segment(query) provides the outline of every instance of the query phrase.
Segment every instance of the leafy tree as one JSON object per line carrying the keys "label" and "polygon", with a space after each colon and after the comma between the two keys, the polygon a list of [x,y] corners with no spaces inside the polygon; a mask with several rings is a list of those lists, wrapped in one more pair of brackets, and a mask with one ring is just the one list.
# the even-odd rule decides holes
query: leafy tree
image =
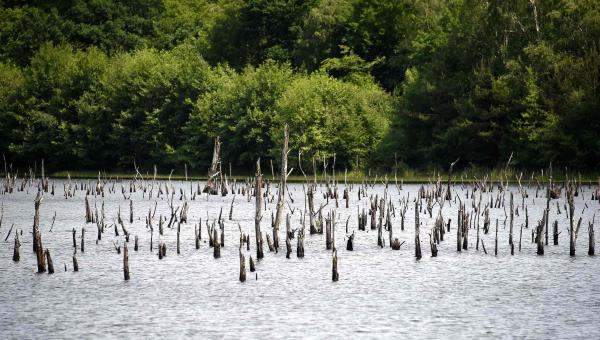
{"label": "leafy tree", "polygon": [[[269,132],[272,126],[278,125],[278,115],[274,108],[277,100],[285,90],[287,86],[294,78],[291,68],[288,64],[281,65],[270,61],[257,68],[248,66],[239,74],[228,68],[217,68],[217,79],[213,79],[213,86],[211,90],[199,98],[191,117],[186,127],[189,140],[186,150],[193,155],[199,152],[194,146],[220,135],[223,142],[222,151],[223,161],[230,162],[235,166],[246,166],[253,163],[257,157],[266,157],[273,146],[272,138]],[[206,156],[198,158],[209,161]]]}

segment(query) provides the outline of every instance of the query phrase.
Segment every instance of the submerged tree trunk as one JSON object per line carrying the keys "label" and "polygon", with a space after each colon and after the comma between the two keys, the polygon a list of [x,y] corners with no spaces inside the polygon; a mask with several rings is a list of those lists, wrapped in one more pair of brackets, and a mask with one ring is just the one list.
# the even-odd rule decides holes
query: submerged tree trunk
{"label": "submerged tree trunk", "polygon": [[285,195],[285,191],[287,183],[287,161],[288,149],[289,133],[289,129],[287,124],[285,124],[284,131],[284,139],[282,151],[281,171],[280,176],[280,181],[278,193],[277,207],[273,229],[273,240],[274,246],[277,252],[279,246],[279,228],[283,218]]}
{"label": "submerged tree trunk", "polygon": [[38,191],[34,204],[35,211],[33,228],[34,250],[36,254],[37,262],[37,269],[38,273],[42,273],[46,271],[46,264],[43,247],[41,236],[41,232],[39,227],[40,219],[40,206],[43,199]]}
{"label": "submerged tree trunk", "polygon": [[216,176],[219,175],[220,151],[221,144],[220,141],[220,136],[217,136],[214,141],[213,156],[211,166],[208,172],[207,184],[203,190],[203,192],[213,195],[218,195],[218,190],[219,182],[216,181]]}
{"label": "submerged tree trunk", "polygon": [[255,234],[257,253],[257,259],[261,259],[264,257],[263,248],[263,243],[260,222],[261,224],[262,216],[262,178],[260,166],[260,157],[256,163],[255,186]]}

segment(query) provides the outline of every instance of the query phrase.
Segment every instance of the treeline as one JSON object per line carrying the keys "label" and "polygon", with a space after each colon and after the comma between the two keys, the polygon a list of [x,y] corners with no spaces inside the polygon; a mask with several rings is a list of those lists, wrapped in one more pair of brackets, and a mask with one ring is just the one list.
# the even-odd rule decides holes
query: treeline
{"label": "treeline", "polygon": [[221,135],[223,160],[238,168],[249,168],[256,157],[277,160],[285,123],[290,124],[292,159],[300,152],[308,167],[312,158],[335,158],[338,168],[444,167],[460,156],[459,166],[499,167],[514,152],[514,164],[532,169],[552,163],[591,171],[600,169],[600,95],[600,6],[597,1],[481,0],[212,0],[0,1],[0,150],[9,161],[21,166],[42,158],[53,169],[130,169],[134,161],[145,166],[177,167],[185,163],[202,169],[210,162],[213,137]]}

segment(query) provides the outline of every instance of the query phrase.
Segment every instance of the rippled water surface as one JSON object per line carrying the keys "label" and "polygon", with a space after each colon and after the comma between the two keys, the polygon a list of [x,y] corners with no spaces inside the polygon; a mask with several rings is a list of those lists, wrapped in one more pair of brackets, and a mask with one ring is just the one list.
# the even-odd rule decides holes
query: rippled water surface
{"label": "rippled water surface", "polygon": [[[405,185],[400,192],[391,184],[387,191],[397,213],[392,218],[394,236],[406,241],[400,251],[377,247],[377,231],[357,231],[357,211],[368,207],[368,197],[358,200],[358,184],[351,188],[349,209],[341,199],[336,212],[336,242],[338,253],[339,283],[331,280],[332,255],[325,248],[325,235],[306,235],[304,259],[295,257],[296,239],[292,259],[285,259],[284,225],[281,234],[283,247],[278,254],[269,253],[265,243],[265,258],[257,263],[257,273],[247,273],[248,281],[239,283],[238,223],[253,242],[245,257],[255,256],[254,231],[254,201],[237,193],[231,221],[227,219],[233,196],[197,196],[191,201],[190,189],[196,190],[197,182],[169,182],[175,188],[174,207],[182,206],[181,187],[189,204],[188,223],[181,226],[181,255],[176,254],[176,229],[166,229],[161,239],[167,246],[167,256],[159,261],[156,249],[158,234],[154,232],[154,251],[150,252],[150,231],[146,227],[145,216],[156,206],[154,225],[158,223],[158,216],[171,214],[166,194],[150,198],[139,189],[131,194],[134,210],[134,224],[129,224],[129,203],[121,193],[121,184],[129,191],[129,182],[116,182],[115,193],[108,193],[109,183],[104,197],[88,195],[92,208],[104,206],[108,226],[115,222],[119,206],[128,232],[139,237],[140,251],[133,251],[133,239],[129,247],[131,281],[123,281],[123,257],[115,252],[113,242],[124,243],[124,235],[116,236],[111,226],[96,245],[96,224],[85,224],[84,190],[67,199],[63,195],[63,181],[56,180],[56,195],[44,194],[41,209],[41,228],[44,247],[50,249],[56,271],[53,275],[37,274],[31,235],[36,187],[2,196],[4,215],[0,231],[0,338],[179,337],[210,338],[389,338],[393,337],[426,339],[449,338],[600,338],[600,260],[588,255],[588,223],[600,208],[599,202],[590,200],[594,187],[584,186],[576,200],[575,218],[583,217],[576,257],[569,257],[565,196],[551,202],[550,221],[558,220],[560,233],[559,246],[547,245],[544,257],[536,255],[536,245],[531,242],[531,226],[541,219],[546,202],[541,189],[537,199],[535,187],[527,188],[529,197],[523,202],[516,186],[510,188],[515,198],[515,240],[519,240],[520,225],[525,223],[523,204],[528,207],[530,228],[523,229],[522,249],[511,256],[508,244],[508,194],[505,208],[490,208],[492,227],[489,234],[481,236],[488,254],[476,249],[476,230],[470,229],[468,251],[456,252],[456,234],[457,198],[445,203],[442,214],[445,220],[452,219],[451,230],[440,245],[438,257],[431,258],[428,234],[441,207],[434,204],[432,219],[425,210],[420,214],[423,257],[419,262],[414,257],[414,200],[420,185]],[[221,249],[221,258],[215,259],[207,241],[206,222],[218,218],[221,208],[225,219],[225,247]],[[302,185],[290,183],[285,212],[292,213],[292,228],[300,228],[300,217],[305,205]],[[77,250],[80,272],[72,271],[72,229],[76,228],[78,246],[82,227],[86,228],[84,254]],[[400,198],[411,194],[406,219],[406,230],[400,231]],[[271,232],[271,215],[275,210],[276,199],[268,203],[262,222],[262,232]],[[456,184],[452,191],[472,210],[471,190]],[[20,262],[12,262],[14,231],[19,233],[22,245]],[[349,215],[348,233],[356,232],[354,252],[346,251],[346,221]],[[194,224],[202,221],[202,242],[199,251],[194,247]],[[499,255],[493,256],[495,219],[499,221]],[[367,195],[384,195],[384,185],[376,185],[366,189]],[[325,204],[324,186],[318,186],[315,205]],[[484,193],[482,207],[493,197],[498,198],[498,188],[491,193]],[[335,209],[335,201],[330,199],[323,212]],[[270,195],[276,195],[276,186],[271,184]],[[50,233],[54,212],[57,219]],[[13,223],[12,234],[4,241]]]}

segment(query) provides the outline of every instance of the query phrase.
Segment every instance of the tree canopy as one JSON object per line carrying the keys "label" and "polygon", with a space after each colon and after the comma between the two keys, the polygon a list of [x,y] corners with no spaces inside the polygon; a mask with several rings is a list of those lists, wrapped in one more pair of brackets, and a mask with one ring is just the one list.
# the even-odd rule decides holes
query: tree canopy
{"label": "tree canopy", "polygon": [[26,165],[42,158],[53,168],[120,170],[138,164],[168,168],[186,164],[203,169],[210,161],[213,137],[221,136],[224,163],[247,170],[258,156],[278,161],[284,124],[289,123],[293,158],[301,151],[303,159],[335,157],[339,167],[392,169],[398,162],[417,169],[443,168],[460,156],[460,166],[495,167],[505,163],[512,152],[515,164],[525,168],[537,168],[551,163],[591,171],[600,169],[600,3],[593,0],[313,0],[309,1],[287,0],[131,0],[0,1],[0,152],[15,165]]}

